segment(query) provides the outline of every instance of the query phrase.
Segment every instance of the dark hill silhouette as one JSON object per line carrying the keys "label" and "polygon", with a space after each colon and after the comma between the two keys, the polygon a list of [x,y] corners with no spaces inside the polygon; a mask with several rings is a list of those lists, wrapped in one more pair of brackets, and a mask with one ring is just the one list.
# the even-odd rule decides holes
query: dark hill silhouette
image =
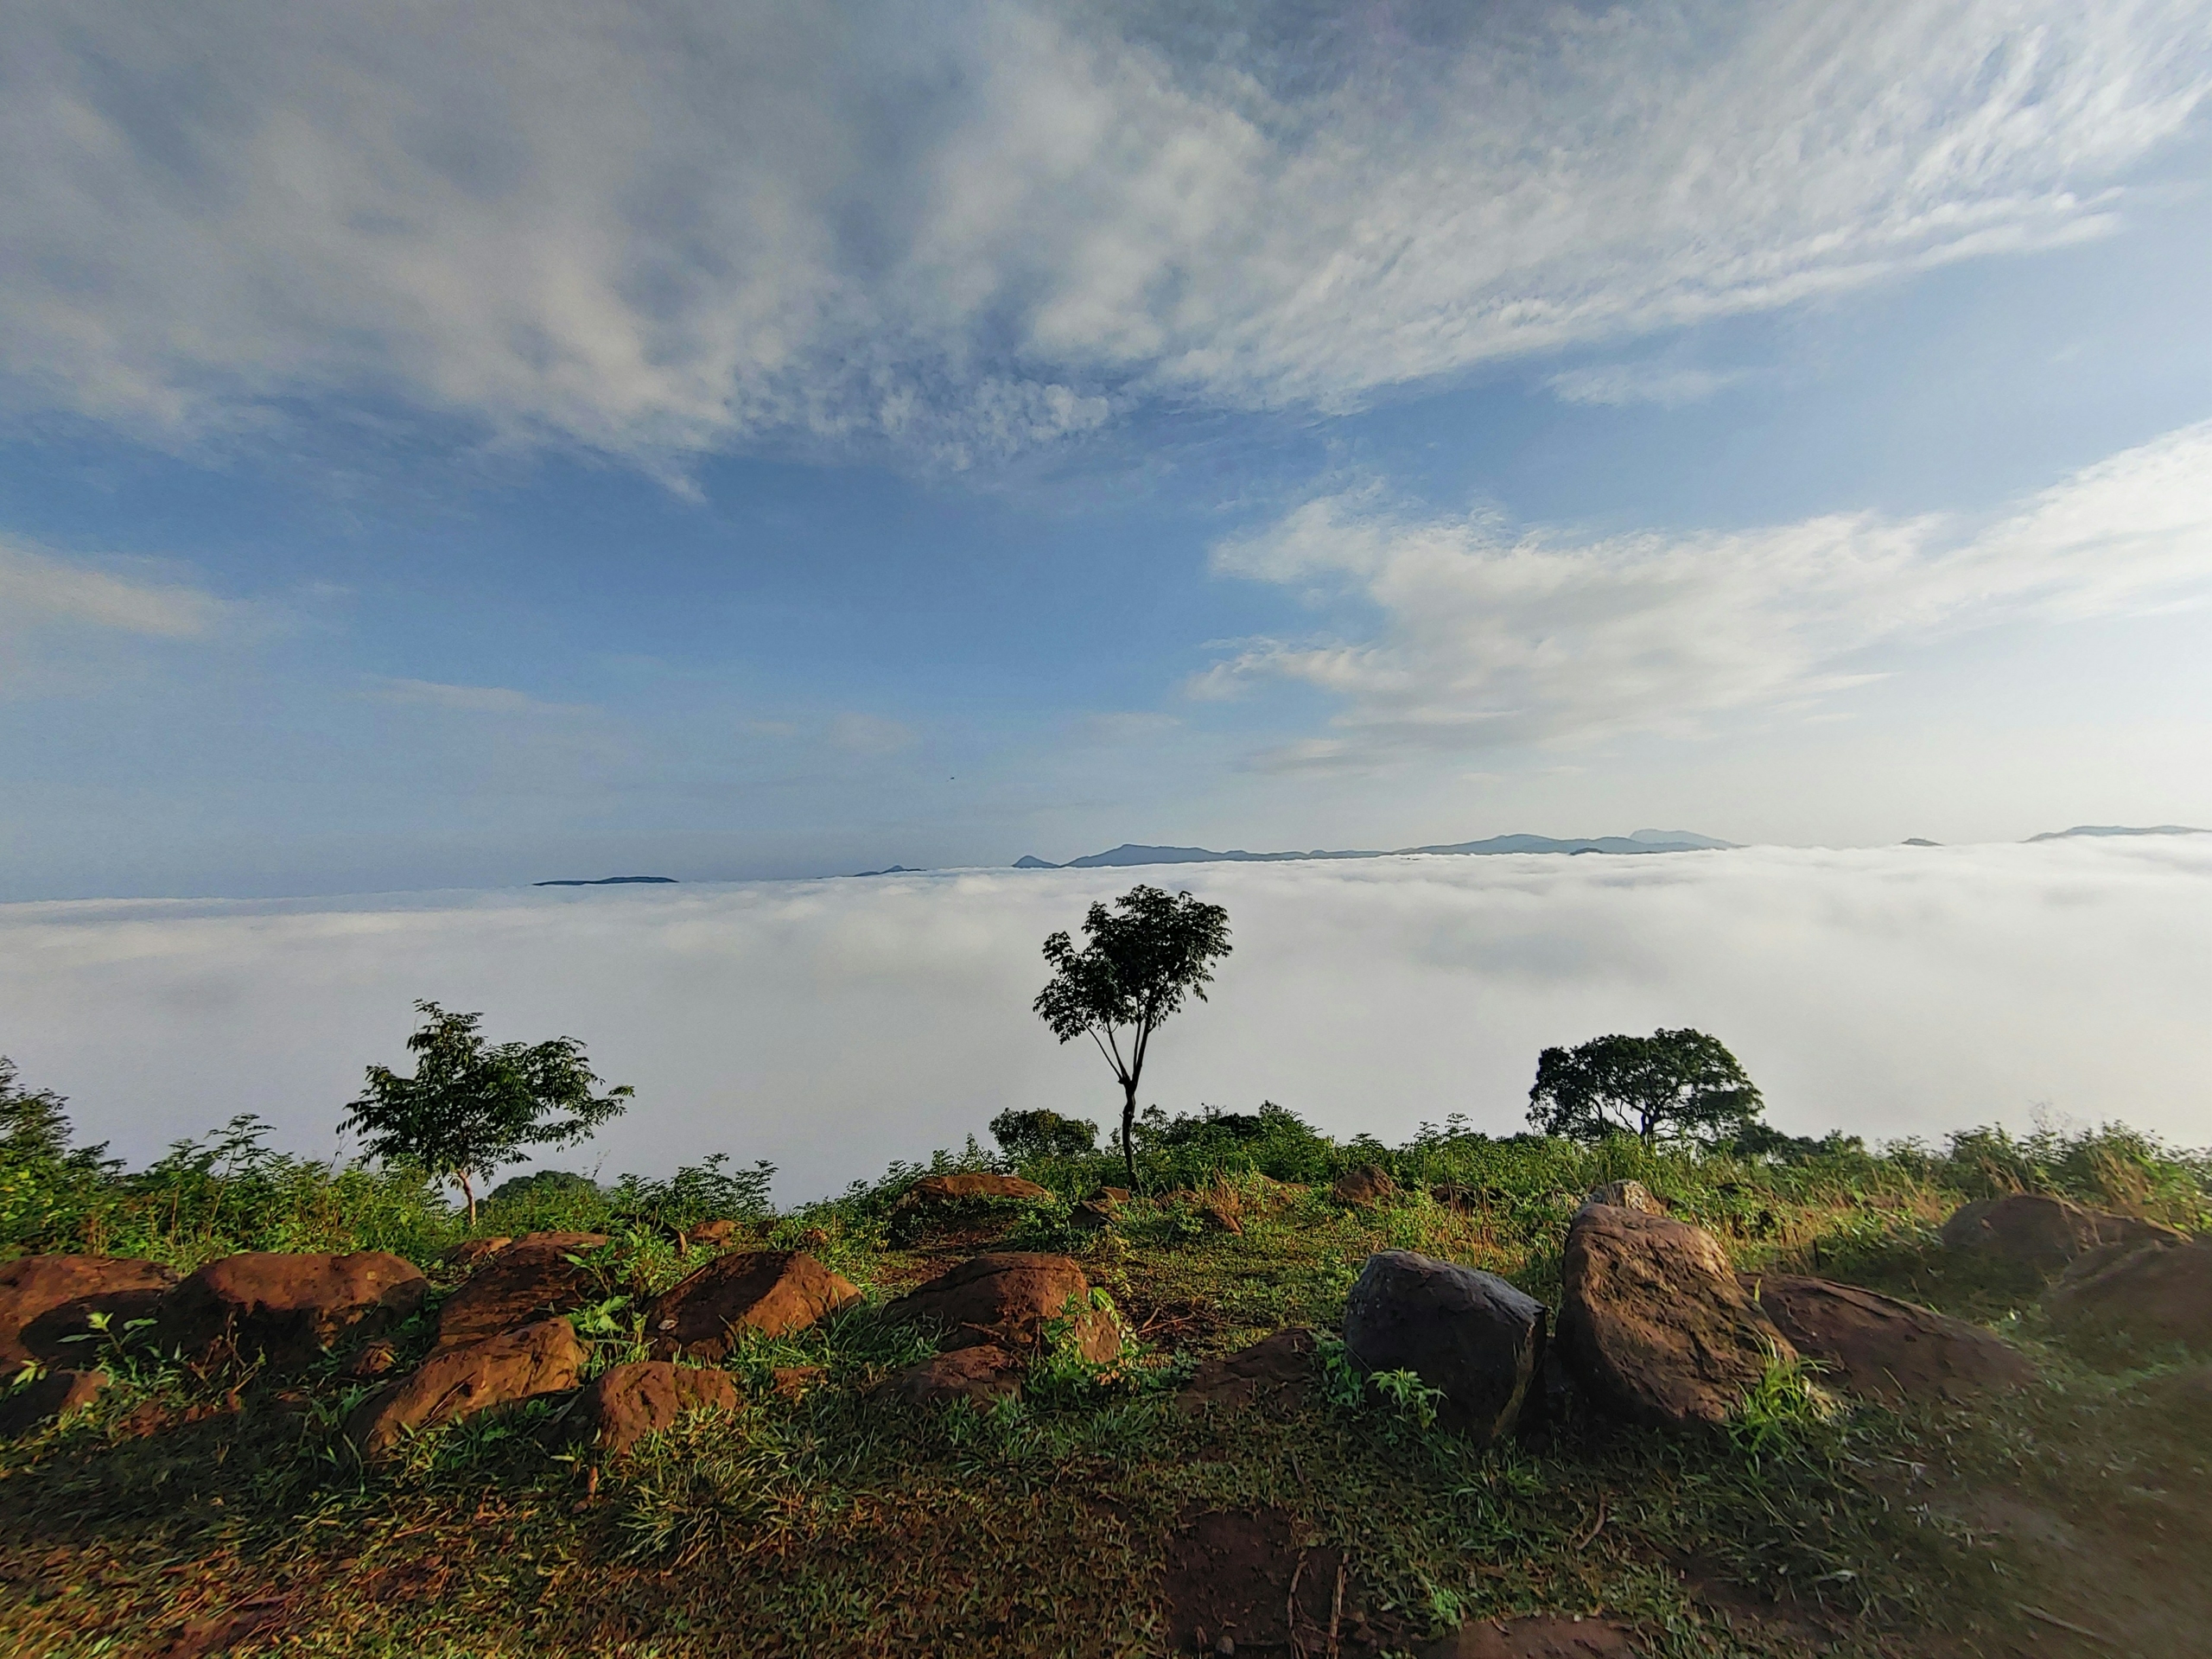
{"label": "dark hill silhouette", "polygon": [[[1398,854],[1480,855],[1497,854],[1575,854],[1634,855],[1731,849],[1735,844],[1688,831],[1638,830],[1633,836],[1562,839],[1528,834],[1506,835],[1459,843],[1428,845],[1397,849]],[[1375,850],[1315,850],[1255,853],[1240,849],[1217,851],[1202,848],[1126,843],[1112,849],[1054,865],[1029,855],[1016,862],[1016,868],[1088,868],[1221,861],[1274,861],[1377,858],[1394,855]]]}
{"label": "dark hill silhouette", "polygon": [[594,879],[561,879],[538,881],[532,884],[536,887],[583,887],[605,885],[649,884],[675,884],[677,879],[649,875],[632,875]]}

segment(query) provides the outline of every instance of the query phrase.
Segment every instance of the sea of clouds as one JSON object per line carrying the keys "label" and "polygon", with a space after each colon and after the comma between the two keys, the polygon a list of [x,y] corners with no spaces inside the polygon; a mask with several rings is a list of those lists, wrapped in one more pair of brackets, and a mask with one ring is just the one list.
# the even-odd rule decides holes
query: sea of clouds
{"label": "sea of clouds", "polygon": [[268,1118],[288,1149],[336,1154],[334,1127],[369,1061],[401,1065],[416,997],[483,1012],[493,1039],[582,1038],[602,1076],[636,1085],[635,1106],[568,1166],[660,1173],[715,1150],[775,1161],[784,1202],[815,1196],[976,1133],[1003,1107],[1042,1105],[1109,1120],[1119,1092],[1089,1046],[1058,1046],[1028,1007],[1043,978],[1040,940],[1138,879],[1189,889],[1229,907],[1236,944],[1212,990],[1157,1039],[1142,1097],[1174,1111],[1281,1102],[1339,1135],[1366,1130],[1393,1141],[1456,1111],[1497,1134],[1518,1129],[1538,1050],[1604,1033],[1689,1025],[1719,1033],[1745,1061],[1783,1128],[1930,1137],[1976,1122],[2122,1119],[2190,1146],[2212,1141],[2212,835],[2112,842],[1843,850],[1771,848],[1643,857],[1397,857],[1366,861],[1056,872],[971,871],[824,881],[411,894],[296,901],[79,901],[0,906],[0,1044],[30,1084],[65,1092],[79,1132],[136,1160],[246,1110]]}

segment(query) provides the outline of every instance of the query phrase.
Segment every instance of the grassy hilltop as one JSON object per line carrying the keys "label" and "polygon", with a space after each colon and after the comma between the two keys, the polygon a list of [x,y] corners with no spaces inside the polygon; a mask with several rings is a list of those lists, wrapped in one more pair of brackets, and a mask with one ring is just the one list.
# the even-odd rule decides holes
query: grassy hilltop
{"label": "grassy hilltop", "polygon": [[[599,1370],[643,1356],[638,1307],[702,1259],[680,1235],[709,1216],[741,1224],[722,1249],[803,1248],[864,1288],[868,1300],[793,1337],[743,1341],[728,1360],[746,1401],[734,1414],[698,1417],[620,1460],[578,1445],[557,1404],[535,1403],[421,1436],[394,1465],[363,1470],[337,1428],[372,1382],[347,1376],[342,1352],[290,1377],[199,1370],[118,1347],[114,1385],[85,1414],[0,1447],[0,1651],[24,1655],[276,1653],[372,1655],[1143,1654],[1163,1652],[1208,1517],[1237,1517],[1219,1573],[1306,1611],[1277,1653],[1569,1652],[1537,1643],[1624,1627],[1640,1654],[2212,1653],[2212,1392],[2185,1354],[2070,1351],[2047,1338],[2035,1281],[1960,1262],[1934,1230],[1962,1201],[2026,1189],[2198,1230],[2212,1213],[2212,1165],[2120,1129],[2018,1138],[1989,1130],[1871,1154],[1849,1140],[1775,1144],[1760,1155],[1431,1130],[1405,1147],[1335,1142],[1274,1111],[1149,1122],[1141,1141],[1140,1189],[1111,1226],[1079,1226],[1077,1201],[1122,1177],[1118,1157],[1038,1157],[1020,1168],[1054,1198],[919,1215],[899,1200],[922,1174],[988,1164],[976,1145],[781,1215],[765,1203],[766,1174],[715,1161],[664,1180],[512,1182],[483,1205],[478,1233],[591,1230],[604,1296],[575,1319]],[[1726,1431],[1671,1433],[1626,1427],[1568,1402],[1488,1452],[1434,1426],[1419,1390],[1363,1389],[1328,1342],[1367,1255],[1400,1247],[1487,1269],[1555,1305],[1564,1230],[1585,1192],[1627,1177],[1718,1237],[1742,1269],[1820,1273],[1993,1325],[2039,1367],[2038,1387],[1963,1408],[1834,1404],[1803,1371],[1777,1366]],[[71,1149],[58,1117],[15,1129],[0,1165],[0,1250],[148,1255],[183,1269],[239,1249],[392,1250],[432,1270],[433,1301],[398,1334],[404,1357],[427,1346],[461,1220],[426,1179],[268,1155],[248,1123],[131,1174]],[[1122,1357],[1101,1366],[1048,1348],[1018,1404],[913,1408],[879,1387],[932,1343],[876,1311],[899,1290],[983,1248],[1065,1251],[1110,1296],[1128,1333]],[[1254,1407],[1184,1412],[1175,1397],[1198,1363],[1294,1324],[1322,1332],[1321,1373],[1303,1393]],[[1510,1625],[1498,1647],[1432,1647],[1465,1621],[1541,1614],[1585,1624]],[[1363,1205],[1332,1198],[1331,1182],[1365,1167],[1386,1171],[1395,1191]]]}

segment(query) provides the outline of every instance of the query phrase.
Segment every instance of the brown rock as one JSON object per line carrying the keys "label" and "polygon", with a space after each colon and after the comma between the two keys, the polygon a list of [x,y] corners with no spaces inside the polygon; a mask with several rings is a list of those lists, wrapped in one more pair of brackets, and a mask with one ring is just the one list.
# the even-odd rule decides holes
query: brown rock
{"label": "brown rock", "polygon": [[543,1230],[526,1233],[512,1241],[518,1246],[563,1250],[576,1254],[583,1254],[602,1248],[610,1242],[608,1236],[599,1232],[582,1231]]}
{"label": "brown rock", "polygon": [[442,1350],[477,1341],[582,1307],[602,1295],[605,1286],[596,1270],[574,1259],[607,1243],[604,1235],[539,1232],[524,1236],[484,1262],[444,1303],[439,1313],[437,1347]]}
{"label": "brown rock", "polygon": [[105,1371],[89,1370],[54,1370],[29,1382],[0,1393],[0,1440],[18,1437],[50,1421],[64,1418],[89,1405],[111,1381]]}
{"label": "brown rock", "polygon": [[435,1351],[412,1376],[363,1402],[347,1420],[346,1434],[365,1459],[385,1456],[407,1434],[577,1386],[586,1354],[566,1319],[555,1318],[474,1342]]}
{"label": "brown rock", "polygon": [[1388,1172],[1378,1166],[1370,1166],[1346,1173],[1337,1180],[1332,1187],[1332,1196],[1338,1204],[1363,1207],[1382,1203],[1397,1192],[1396,1184]]}
{"label": "brown rock", "polygon": [[1603,1184],[1592,1190],[1586,1199],[1587,1203],[1632,1210],[1649,1214],[1663,1215],[1667,1211],[1642,1182],[1632,1179],[1623,1179]]}
{"label": "brown rock", "polygon": [[442,1261],[447,1267],[473,1269],[505,1249],[514,1242],[510,1236],[483,1236],[462,1240],[450,1247],[443,1254]]}
{"label": "brown rock", "polygon": [[645,1330],[652,1353],[660,1358],[719,1359],[731,1351],[736,1332],[747,1329],[772,1338],[808,1327],[823,1316],[860,1299],[859,1288],[803,1251],[762,1251],[726,1255],[694,1271],[656,1300],[646,1311]]}
{"label": "brown rock", "polygon": [[1090,1196],[1090,1201],[1103,1203],[1116,1210],[1130,1202],[1131,1195],[1129,1189],[1117,1186],[1108,1185],[1101,1187]]}
{"label": "brown rock", "polygon": [[1021,1361],[996,1344],[981,1343],[942,1353],[906,1370],[893,1379],[891,1386],[906,1399],[919,1405],[963,1397],[985,1408],[1002,1399],[1020,1397],[1023,1368]]}
{"label": "brown rock", "polygon": [[1722,1422],[1736,1412],[1746,1390],[1762,1377],[1770,1353],[1791,1359],[1796,1351],[1738,1284],[1719,1244],[1703,1230],[1678,1221],[1612,1206],[1585,1205],[1570,1225],[1562,1263],[1563,1298],[1559,1323],[1564,1355],[1577,1380],[1601,1403],[1637,1421],[1661,1426]]}
{"label": "brown rock", "polygon": [[734,1379],[724,1370],[679,1366],[670,1362],[649,1360],[615,1366],[587,1384],[582,1397],[583,1421],[602,1450],[617,1454],[626,1452],[647,1434],[673,1427],[686,1413],[696,1410],[735,1411],[741,1402]]}
{"label": "brown rock", "polygon": [[2088,1210],[2068,1200],[2046,1194],[2017,1193],[1965,1205],[1945,1223],[1940,1235],[1948,1249],[1977,1255],[2045,1276],[2056,1274],[2076,1257],[2100,1246],[2179,1242],[2184,1236],[2160,1224]]}
{"label": "brown rock", "polygon": [[1414,1370],[1425,1383],[1446,1393],[1438,1418],[1486,1445],[1510,1432],[1544,1354],[1548,1309],[1496,1275],[1402,1249],[1371,1255],[1349,1294],[1344,1319],[1344,1343],[1352,1357],[1367,1371]]}
{"label": "brown rock", "polygon": [[1177,1395],[1177,1408],[1186,1414],[1196,1414],[1213,1407],[1233,1408],[1270,1399],[1300,1400],[1315,1371],[1316,1338],[1313,1330],[1294,1326],[1274,1332],[1234,1354],[1204,1360],[1192,1379]]}
{"label": "brown rock", "polygon": [[702,1221],[683,1230],[682,1239],[686,1249],[723,1249],[734,1242],[740,1231],[740,1224],[730,1218],[715,1218]]}
{"label": "brown rock", "polygon": [[1761,1308],[1802,1356],[1822,1362],[1829,1369],[1823,1379],[1851,1393],[1893,1404],[1909,1401],[1962,1401],[1981,1393],[2023,1387],[2034,1381],[2034,1370],[2025,1357],[1993,1333],[1954,1318],[1855,1287],[1795,1274],[1738,1275]]}
{"label": "brown rock", "polygon": [[138,1259],[62,1254],[29,1255],[0,1265],[0,1382],[33,1357],[48,1363],[92,1358],[92,1343],[64,1342],[63,1338],[89,1332],[93,1313],[107,1314],[111,1330],[119,1334],[130,1320],[153,1315],[165,1294],[177,1283],[177,1275],[166,1267]]}
{"label": "brown rock", "polygon": [[2141,1345],[2176,1344],[2212,1351],[2212,1240],[2201,1239],[2177,1245],[2147,1245],[2106,1264],[2097,1272],[2054,1286],[2044,1300],[2052,1326],[2066,1336],[2125,1341]]}
{"label": "brown rock", "polygon": [[1045,1325],[1075,1312],[1074,1339],[1080,1353],[1095,1363],[1104,1363],[1119,1356],[1122,1336],[1116,1320],[1090,1303],[1089,1281],[1079,1265],[1064,1255],[1000,1251],[972,1257],[892,1303],[885,1312],[891,1319],[943,1325],[948,1346],[957,1348],[991,1343],[1019,1351],[1040,1344]]}
{"label": "brown rock", "polygon": [[414,1264],[381,1251],[335,1255],[253,1252],[232,1255],[207,1264],[180,1284],[163,1303],[156,1333],[160,1345],[204,1355],[228,1348],[244,1361],[260,1356],[278,1365],[302,1363],[346,1337],[373,1336],[397,1324],[422,1304],[429,1282]]}
{"label": "brown rock", "polygon": [[1045,1187],[1020,1177],[985,1172],[969,1172],[926,1176],[917,1181],[899,1199],[900,1208],[959,1204],[981,1200],[1001,1199],[1030,1202],[1050,1202],[1053,1195]]}

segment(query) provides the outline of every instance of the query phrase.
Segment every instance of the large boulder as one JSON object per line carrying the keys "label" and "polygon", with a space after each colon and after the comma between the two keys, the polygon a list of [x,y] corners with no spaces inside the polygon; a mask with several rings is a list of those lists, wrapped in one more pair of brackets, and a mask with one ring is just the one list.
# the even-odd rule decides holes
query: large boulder
{"label": "large boulder", "polygon": [[2183,1235],[2158,1223],[2088,1210],[2066,1199],[2046,1194],[2018,1193],[1967,1204],[1946,1220],[1940,1235],[1945,1248],[2044,1276],[2054,1275],[2081,1255],[2101,1247],[2181,1242]]}
{"label": "large boulder", "polygon": [[1383,1203],[1395,1195],[1398,1190],[1395,1182],[1387,1171],[1376,1166],[1370,1166],[1349,1172],[1338,1179],[1332,1186],[1331,1196],[1337,1203],[1355,1207],[1367,1207]]}
{"label": "large boulder", "polygon": [[1095,1363],[1104,1363],[1119,1356],[1121,1329],[1109,1313],[1091,1305],[1089,1280],[1079,1265],[1066,1256],[1040,1253],[998,1252],[976,1255],[890,1304],[886,1315],[898,1321],[938,1325],[945,1331],[945,1346],[954,1349],[994,1343],[1013,1350],[1034,1349],[1043,1342],[1046,1325],[1074,1313],[1073,1338],[1078,1351]]}
{"label": "large boulder", "polygon": [[410,1376],[363,1402],[348,1418],[345,1433],[365,1459],[389,1454],[407,1434],[576,1387],[586,1361],[586,1351],[566,1319],[554,1318],[467,1344],[435,1351]]}
{"label": "large boulder", "polygon": [[734,1379],[726,1371],[650,1360],[618,1365],[601,1374],[585,1388],[581,1402],[582,1420],[600,1448],[613,1454],[626,1452],[647,1434],[672,1427],[688,1413],[697,1410],[734,1411],[741,1402]]}
{"label": "large boulder", "polygon": [[441,1349],[460,1346],[558,1315],[564,1315],[600,1298],[605,1292],[601,1274],[579,1258],[608,1243],[603,1235],[569,1233],[526,1234],[484,1262],[440,1308],[436,1345]]}
{"label": "large boulder", "polygon": [[91,1332],[93,1314],[105,1313],[111,1330],[120,1334],[128,1321],[153,1315],[164,1295],[177,1283],[177,1275],[167,1267],[138,1259],[58,1254],[25,1256],[0,1265],[0,1382],[32,1358],[51,1364],[68,1359],[90,1360],[92,1344],[62,1340]]}
{"label": "large boulder", "polygon": [[209,1262],[181,1282],[162,1303],[156,1335],[161,1345],[198,1356],[229,1351],[245,1362],[260,1357],[278,1366],[304,1362],[346,1338],[374,1336],[403,1320],[421,1305],[428,1290],[428,1280],[411,1262],[383,1252],[337,1255],[250,1252]]}
{"label": "large boulder", "polygon": [[0,1392],[0,1439],[15,1439],[47,1422],[68,1416],[91,1404],[111,1380],[105,1372],[94,1370],[56,1370],[14,1388]]}
{"label": "large boulder", "polygon": [[963,1398],[986,1408],[1003,1399],[1020,1398],[1025,1366],[1022,1359],[995,1343],[982,1343],[944,1352],[902,1371],[891,1381],[890,1387],[901,1396],[916,1404],[928,1404]]}
{"label": "large boulder", "polygon": [[652,1354],[658,1358],[719,1359],[729,1351],[739,1332],[750,1330],[772,1338],[806,1328],[825,1314],[860,1299],[859,1288],[803,1251],[763,1251],[725,1255],[691,1273],[657,1299],[646,1311],[645,1331]]}
{"label": "large boulder", "polygon": [[1485,1445],[1510,1432],[1542,1357],[1548,1313],[1544,1306],[1491,1274],[1404,1250],[1386,1250],[1371,1255],[1349,1294],[1344,1319],[1344,1342],[1351,1357],[1368,1371],[1412,1370],[1429,1386],[1445,1391],[1438,1418]]}
{"label": "large boulder", "polygon": [[1825,1380],[1851,1393],[1885,1402],[1961,1401],[1982,1393],[2023,1387],[2034,1381],[2034,1370],[2024,1356],[1990,1332],[1934,1311],[1858,1287],[1811,1277],[1773,1274],[1738,1276],[1763,1311],[1802,1356],[1822,1362],[1829,1370]]}
{"label": "large boulder", "polygon": [[1664,1215],[1666,1208],[1642,1182],[1633,1179],[1621,1179],[1601,1184],[1587,1194],[1586,1203],[1632,1210],[1649,1214]]}
{"label": "large boulder", "polygon": [[968,1172],[922,1177],[899,1199],[900,1208],[953,1205],[986,1200],[1010,1200],[1031,1203],[1049,1203],[1054,1196],[1048,1189],[1020,1177],[987,1172]]}
{"label": "large boulder", "polygon": [[1317,1350],[1316,1333],[1306,1327],[1291,1327],[1277,1332],[1235,1353],[1205,1359],[1177,1396],[1178,1409],[1192,1416],[1215,1407],[1237,1407],[1273,1399],[1301,1399],[1314,1374]]}
{"label": "large boulder", "polygon": [[2176,1344],[2200,1350],[2212,1350],[2212,1238],[2171,1245],[2150,1244],[2104,1264],[2099,1270],[2077,1277],[2070,1275],[2047,1292],[2044,1306],[2052,1325],[2063,1335],[2152,1346]]}
{"label": "large boulder", "polygon": [[1574,1379],[1602,1405],[1639,1422],[1662,1427],[1725,1421],[1737,1411],[1746,1391],[1762,1377],[1770,1355],[1791,1360],[1796,1351],[1738,1283],[1722,1249],[1710,1235],[1686,1223],[1616,1206],[1585,1205],[1570,1225],[1562,1264],[1563,1294],[1558,1327],[1561,1344]]}

